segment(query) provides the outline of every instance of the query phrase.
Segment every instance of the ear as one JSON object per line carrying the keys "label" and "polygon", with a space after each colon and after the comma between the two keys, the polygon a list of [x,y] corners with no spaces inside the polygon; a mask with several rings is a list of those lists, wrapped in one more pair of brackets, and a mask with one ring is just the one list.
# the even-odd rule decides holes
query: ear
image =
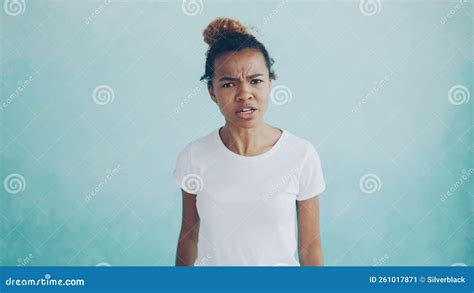
{"label": "ear", "polygon": [[209,84],[208,89],[209,94],[212,100],[217,104],[218,102],[216,97],[214,91],[212,84],[213,83]]}

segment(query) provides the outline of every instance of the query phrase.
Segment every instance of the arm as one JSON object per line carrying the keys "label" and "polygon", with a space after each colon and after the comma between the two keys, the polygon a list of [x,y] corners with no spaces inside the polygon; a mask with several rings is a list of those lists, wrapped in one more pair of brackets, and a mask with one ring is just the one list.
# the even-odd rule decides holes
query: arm
{"label": "arm", "polygon": [[196,195],[188,193],[182,190],[183,205],[182,220],[181,229],[178,242],[176,258],[176,266],[193,266],[195,261],[197,257],[197,247],[199,231],[199,217],[198,212],[196,206]]}
{"label": "arm", "polygon": [[306,200],[298,201],[297,200],[298,225],[298,252],[301,266],[324,266],[323,259],[322,248],[320,236],[319,213],[319,195]]}

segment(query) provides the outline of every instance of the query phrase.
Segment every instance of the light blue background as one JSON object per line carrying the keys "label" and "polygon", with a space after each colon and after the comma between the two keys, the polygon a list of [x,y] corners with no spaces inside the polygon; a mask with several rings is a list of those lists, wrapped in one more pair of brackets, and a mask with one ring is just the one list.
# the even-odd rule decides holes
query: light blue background
{"label": "light blue background", "polygon": [[[260,29],[256,35],[266,46],[274,59],[278,78],[273,84],[289,87],[292,100],[284,105],[271,104],[267,117],[268,122],[309,140],[315,145],[321,157],[327,188],[321,196],[321,230],[326,265],[474,265],[473,179],[459,180],[473,167],[473,101],[469,101],[473,92],[473,4],[454,1],[374,1],[375,12],[357,2],[197,2],[197,15],[183,8],[182,2],[128,1],[26,1],[23,13],[12,16],[1,10],[1,42],[0,152],[2,185],[9,174],[19,174],[24,178],[23,191],[13,194],[5,188],[0,189],[0,265],[173,265],[181,217],[181,195],[171,178],[177,153],[188,143],[224,124],[221,114],[198,81],[203,72],[206,46],[200,32],[216,16],[231,16]],[[114,90],[114,100],[104,105],[95,103],[91,94],[98,85],[108,85]],[[365,174],[375,174],[380,181],[374,193],[366,193],[359,184]],[[449,90],[458,85],[465,86],[464,104],[454,105],[448,98]],[[97,187],[98,192],[87,202],[86,198]],[[32,80],[19,90],[26,79]]]}

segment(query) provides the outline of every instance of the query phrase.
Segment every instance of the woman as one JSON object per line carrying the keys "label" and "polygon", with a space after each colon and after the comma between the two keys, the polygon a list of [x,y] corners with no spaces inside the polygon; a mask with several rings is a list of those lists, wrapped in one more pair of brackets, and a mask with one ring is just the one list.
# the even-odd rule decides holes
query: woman
{"label": "woman", "polygon": [[207,53],[205,73],[201,79],[207,81],[210,97],[218,106],[225,119],[224,126],[189,144],[179,154],[173,176],[174,181],[182,188],[183,216],[177,251],[176,266],[273,266],[278,265],[301,266],[323,266],[323,260],[319,228],[319,206],[318,195],[326,189],[318,153],[311,143],[288,132],[265,123],[263,118],[268,106],[268,98],[275,75],[272,69],[273,62],[264,46],[238,21],[226,18],[218,18],[209,24],[203,33],[204,39],[209,46]]}

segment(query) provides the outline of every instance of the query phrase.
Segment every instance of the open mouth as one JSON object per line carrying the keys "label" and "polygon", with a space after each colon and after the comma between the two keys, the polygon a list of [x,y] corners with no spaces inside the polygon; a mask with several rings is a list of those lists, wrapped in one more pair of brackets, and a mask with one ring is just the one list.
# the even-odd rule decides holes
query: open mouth
{"label": "open mouth", "polygon": [[253,119],[255,118],[257,114],[255,113],[259,110],[257,108],[249,107],[244,107],[237,111],[236,114],[240,119],[249,120]]}
{"label": "open mouth", "polygon": [[245,107],[247,108],[243,108],[236,112],[237,113],[252,113],[256,111],[258,109],[251,107]]}

